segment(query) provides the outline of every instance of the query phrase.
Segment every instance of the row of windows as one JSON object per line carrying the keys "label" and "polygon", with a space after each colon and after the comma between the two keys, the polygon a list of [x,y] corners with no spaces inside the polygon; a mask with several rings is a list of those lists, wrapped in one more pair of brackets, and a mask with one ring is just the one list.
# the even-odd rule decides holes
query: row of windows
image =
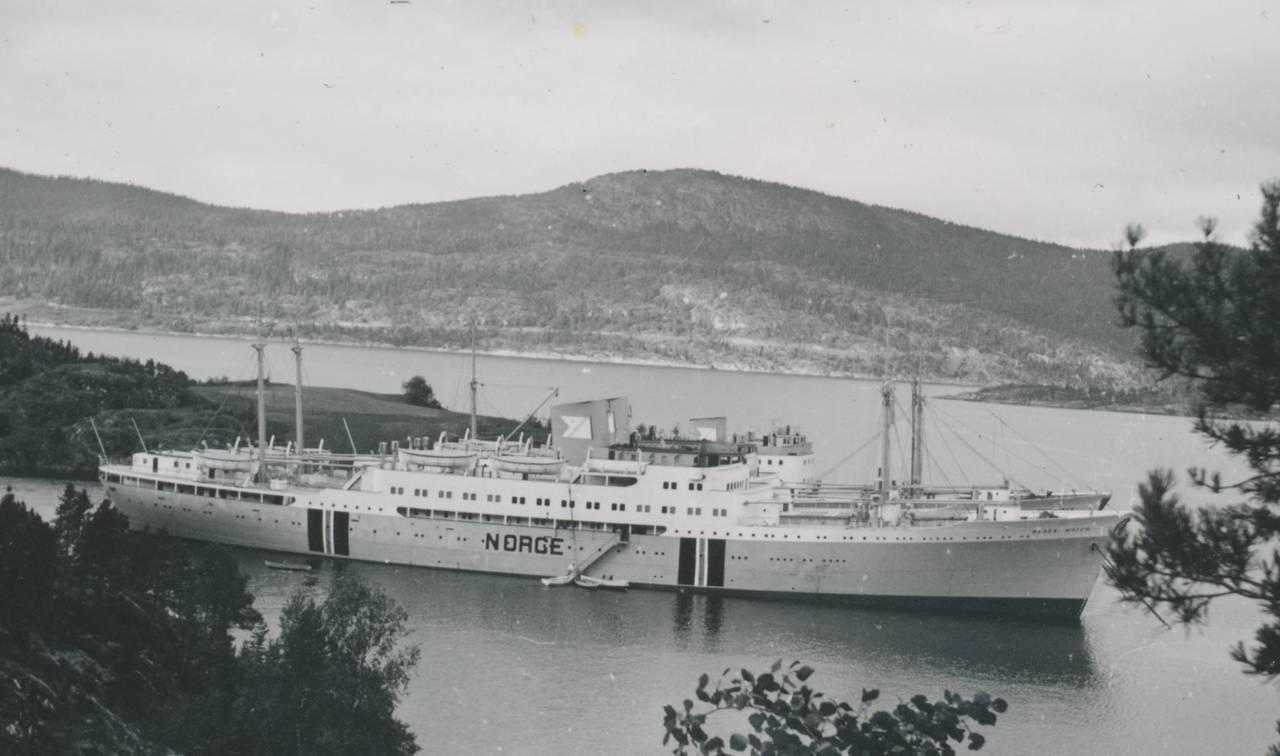
{"label": "row of windows", "polygon": [[141,478],[108,474],[105,479],[109,483],[116,483],[181,494],[223,499],[265,503],[265,504],[281,506],[292,503],[292,498],[287,499],[282,495],[230,489]]}
{"label": "row of windows", "polygon": [[[611,502],[609,511],[618,512],[627,512],[626,503]],[[601,501],[588,501],[584,503],[584,508],[597,511],[601,509]],[[539,497],[535,501],[535,506],[552,506],[552,499]],[[576,500],[561,499],[560,504],[561,508],[576,508]],[[677,514],[677,506],[661,506],[661,514]],[[490,503],[501,503],[502,496],[488,493],[485,500]],[[701,507],[687,507],[686,514],[693,516],[701,516]],[[510,496],[510,503],[522,505],[526,503],[526,498],[522,496]],[[635,511],[639,513],[651,513],[651,505],[636,505]],[[475,493],[462,492],[462,499],[474,501],[478,499]],[[727,509],[713,509],[713,516],[727,516]],[[440,498],[445,499],[452,498],[452,491],[439,491]],[[414,496],[424,496],[430,494],[427,490],[414,489]],[[391,493],[404,494],[404,488],[392,486]],[[677,483],[664,483],[664,487],[676,488]],[[702,483],[696,483],[697,491],[702,489]],[[413,509],[412,512],[421,512],[430,511]],[[695,483],[689,483],[690,488],[694,489]]]}
{"label": "row of windows", "polygon": [[[502,497],[496,494],[486,494],[486,503],[501,503]],[[510,503],[523,505],[527,502],[524,496],[510,496]],[[663,488],[667,490],[678,490],[678,483],[671,481],[663,481]],[[477,493],[462,492],[462,500],[477,501]],[[389,488],[391,494],[405,495],[405,487],[393,486]],[[551,506],[551,499],[537,498],[535,502],[535,506]],[[703,483],[689,482],[688,490],[703,491]],[[745,486],[745,482],[732,482],[727,485],[727,490],[735,490]],[[429,496],[429,489],[413,489],[413,495],[420,497]],[[444,499],[452,499],[452,491],[440,490],[437,498]],[[613,503],[610,511],[626,511],[626,504]],[[562,499],[560,507],[575,508],[575,501]],[[586,502],[586,508],[599,510],[599,502]],[[676,512],[675,507],[670,507],[671,513]]]}
{"label": "row of windows", "polygon": [[[664,490],[678,490],[678,483],[673,481],[664,481],[662,485]],[[703,491],[703,484],[699,482],[698,483],[690,482],[688,485],[688,490],[695,491]]]}

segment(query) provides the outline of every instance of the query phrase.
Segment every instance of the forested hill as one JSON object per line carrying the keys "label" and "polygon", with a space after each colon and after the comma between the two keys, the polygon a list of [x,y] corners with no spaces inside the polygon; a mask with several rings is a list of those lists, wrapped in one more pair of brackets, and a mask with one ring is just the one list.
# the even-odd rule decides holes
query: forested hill
{"label": "forested hill", "polygon": [[986,383],[1013,381],[1120,387],[1139,382],[1129,335],[1115,327],[1109,254],[1030,241],[802,189],[696,170],[610,174],[538,194],[321,214],[292,214],[216,207],[137,187],[79,179],[39,177],[0,169],[0,297],[11,297],[35,319],[211,332],[250,331],[264,318],[297,327],[302,336],[449,347],[465,344],[469,319],[479,319],[481,348],[773,369],[878,373],[923,369],[928,376]]}

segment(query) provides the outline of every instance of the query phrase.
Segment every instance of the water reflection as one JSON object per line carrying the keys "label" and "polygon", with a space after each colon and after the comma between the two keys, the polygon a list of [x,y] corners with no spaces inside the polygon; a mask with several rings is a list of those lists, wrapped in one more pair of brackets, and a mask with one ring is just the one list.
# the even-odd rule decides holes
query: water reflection
{"label": "water reflection", "polygon": [[[767,657],[775,648],[808,660],[841,660],[872,671],[926,670],[941,677],[1083,689],[1098,686],[1100,679],[1088,634],[1081,626],[1002,620],[993,618],[935,615],[676,592],[637,590],[620,593],[543,587],[538,580],[361,563],[345,564],[383,587],[409,611],[411,625],[429,632],[444,631],[497,640],[512,639],[571,647],[628,646],[717,655],[725,649]],[[263,568],[265,552],[235,550],[266,610],[282,604],[289,592],[302,583],[298,575]],[[322,561],[322,585],[338,564]]]}

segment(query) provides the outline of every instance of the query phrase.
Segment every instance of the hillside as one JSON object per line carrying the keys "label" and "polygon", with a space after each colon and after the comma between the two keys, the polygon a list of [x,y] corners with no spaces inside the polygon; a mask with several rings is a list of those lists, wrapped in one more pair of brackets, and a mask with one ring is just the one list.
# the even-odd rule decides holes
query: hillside
{"label": "hillside", "polygon": [[296,327],[302,337],[438,347],[469,344],[468,322],[477,319],[480,348],[775,370],[875,374],[921,370],[929,377],[978,383],[1043,383],[1128,389],[1146,382],[1131,356],[1131,335],[1114,326],[1109,254],[1025,240],[793,187],[693,170],[610,174],[538,194],[321,214],[290,214],[216,207],[136,187],[78,179],[38,177],[0,169],[0,296],[4,307],[44,321],[219,333],[252,331],[265,319]]}

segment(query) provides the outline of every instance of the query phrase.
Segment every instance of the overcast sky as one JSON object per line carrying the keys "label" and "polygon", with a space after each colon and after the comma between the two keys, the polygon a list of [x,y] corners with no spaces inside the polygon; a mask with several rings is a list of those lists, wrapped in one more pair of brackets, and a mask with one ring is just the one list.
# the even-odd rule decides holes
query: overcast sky
{"label": "overcast sky", "polygon": [[1127,221],[1143,221],[1155,243],[1190,238],[1198,215],[1217,215],[1223,238],[1242,243],[1259,209],[1258,183],[1280,175],[1280,0],[1200,3],[946,3],[566,2],[558,3],[312,0],[277,2],[150,3],[4,0],[0,8],[0,165],[27,171],[128,181],[213,203],[297,211],[365,207],[539,191],[620,169],[697,167],[777,181],[1010,233],[1066,243],[1109,248]]}

